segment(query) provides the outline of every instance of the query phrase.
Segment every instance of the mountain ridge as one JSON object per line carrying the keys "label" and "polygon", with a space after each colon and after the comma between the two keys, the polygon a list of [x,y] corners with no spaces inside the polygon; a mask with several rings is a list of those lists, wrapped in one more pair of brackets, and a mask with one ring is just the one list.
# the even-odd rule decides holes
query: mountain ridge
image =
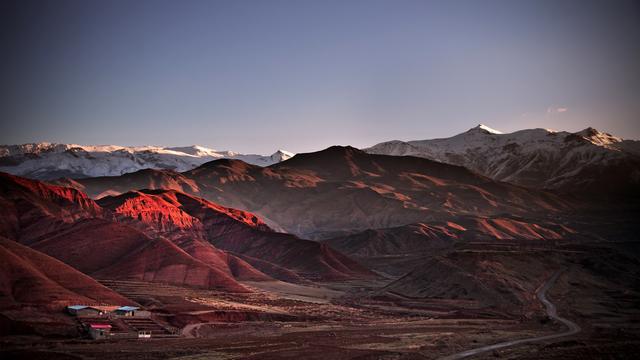
{"label": "mountain ridge", "polygon": [[287,234],[275,233],[254,214],[226,207],[173,190],[147,190],[135,191],[117,196],[106,196],[96,202],[78,190],[49,184],[0,172],[0,236],[57,259],[86,274],[98,279],[150,281],[243,293],[252,291],[238,281],[274,281],[272,277],[256,268],[252,264],[284,281],[305,282],[307,277],[315,279],[349,279],[374,275],[356,262],[323,245]]}
{"label": "mountain ridge", "polygon": [[177,189],[186,188],[185,192],[225,206],[241,209],[257,214],[271,228],[314,239],[332,237],[347,232],[396,226],[448,217],[452,213],[480,213],[484,214],[545,212],[568,208],[569,204],[553,194],[496,181],[457,165],[451,165],[413,156],[393,156],[369,154],[356,148],[334,146],[318,152],[299,154],[289,160],[267,167],[260,167],[232,159],[216,160],[184,173],[166,173],[160,170],[141,172],[115,177],[63,180],[63,184],[76,187],[94,198],[140,189],[157,189],[165,186],[155,180],[159,177],[170,177]]}
{"label": "mountain ridge", "polygon": [[640,187],[640,141],[626,140],[590,127],[574,133],[544,129],[527,129],[505,134],[481,124],[467,131],[451,137],[422,140],[405,141],[395,140],[380,143],[364,149],[367,153],[400,156],[406,155],[420,157],[455,165],[460,165],[492,179],[529,187],[561,190],[571,192],[596,189],[608,186],[611,190],[636,188]]}
{"label": "mountain ridge", "polygon": [[189,170],[209,161],[224,158],[241,159],[246,162],[260,166],[266,166],[289,159],[296,154],[283,150],[278,150],[271,155],[243,154],[231,151],[220,151],[196,145],[181,147],[94,145],[63,144],[42,142],[17,145],[0,145],[0,170],[21,176],[44,180],[48,180],[61,177],[80,178],[102,176],[115,176],[150,168],[167,169],[181,172]]}

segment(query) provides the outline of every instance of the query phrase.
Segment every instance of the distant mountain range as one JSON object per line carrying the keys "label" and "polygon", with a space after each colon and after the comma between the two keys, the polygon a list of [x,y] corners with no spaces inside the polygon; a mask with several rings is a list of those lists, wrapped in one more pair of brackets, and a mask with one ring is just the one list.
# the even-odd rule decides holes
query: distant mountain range
{"label": "distant mountain range", "polygon": [[270,156],[250,154],[242,154],[231,151],[219,151],[196,145],[185,147],[166,147],[148,146],[132,147],[109,145],[88,145],[41,143],[0,146],[0,171],[36,179],[53,179],[61,177],[77,178],[103,176],[114,176],[149,168],[174,170],[179,172],[190,170],[204,163],[214,160],[225,158],[237,159],[259,166],[268,166],[293,157],[295,154],[280,149]]}
{"label": "distant mountain range", "polygon": [[[408,141],[388,141],[363,149],[366,153],[399,156],[413,156],[464,167],[492,179],[528,187],[574,192],[593,191],[626,194],[639,188],[640,182],[640,141],[628,140],[590,128],[575,133],[542,129],[528,129],[506,134],[481,124],[463,133],[448,138]],[[157,169],[185,172],[211,161],[222,159],[234,159],[262,167],[270,166],[292,158],[296,154],[280,150],[269,156],[236,153],[231,151],[219,151],[199,146],[177,147],[164,147],[150,146],[130,147],[110,145],[89,146],[70,144],[37,143],[31,144],[0,146],[0,171],[35,179],[50,180],[64,177],[75,179],[106,176],[117,176],[145,169]]]}
{"label": "distant mountain range", "polygon": [[363,150],[369,153],[402,156],[415,156],[464,167],[493,179],[530,187],[567,190],[602,190],[602,186],[625,191],[640,184],[640,141],[627,140],[590,128],[574,133],[544,129],[531,129],[505,134],[481,124],[463,133],[447,138],[410,141],[401,141],[397,140],[380,143]]}

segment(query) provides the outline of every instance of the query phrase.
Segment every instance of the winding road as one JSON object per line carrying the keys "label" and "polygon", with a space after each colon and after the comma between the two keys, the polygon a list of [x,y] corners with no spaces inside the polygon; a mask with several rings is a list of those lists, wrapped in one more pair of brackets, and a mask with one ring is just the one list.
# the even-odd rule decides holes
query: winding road
{"label": "winding road", "polygon": [[539,300],[545,305],[548,316],[553,319],[565,325],[568,329],[565,331],[560,333],[543,336],[522,339],[503,342],[495,344],[468,350],[445,357],[440,359],[443,360],[460,359],[486,352],[522,344],[543,341],[550,340],[573,335],[581,331],[581,327],[577,324],[567,319],[558,316],[556,306],[546,298],[546,293],[553,285],[561,273],[562,270],[555,273],[536,293]]}
{"label": "winding road", "polygon": [[190,338],[194,338],[198,337],[197,331],[201,326],[211,324],[217,324],[214,322],[200,322],[202,323],[198,323],[188,324],[183,328],[181,334],[185,337]]}

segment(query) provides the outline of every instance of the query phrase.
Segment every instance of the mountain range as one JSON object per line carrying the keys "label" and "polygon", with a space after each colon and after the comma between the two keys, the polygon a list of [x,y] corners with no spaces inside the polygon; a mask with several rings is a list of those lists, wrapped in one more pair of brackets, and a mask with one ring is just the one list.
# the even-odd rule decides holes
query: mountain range
{"label": "mountain range", "polygon": [[[463,133],[447,138],[407,141],[392,140],[362,149],[371,154],[402,156],[414,156],[449,164],[458,165],[495,180],[534,188],[558,190],[564,192],[596,191],[609,194],[617,192],[623,194],[637,190],[640,178],[640,141],[628,140],[591,128],[576,132],[557,131],[546,129],[528,129],[506,134],[481,124]],[[171,170],[177,172],[189,171],[210,161],[222,159],[236,159],[252,165],[265,167],[277,164],[293,157],[294,153],[280,150],[269,156],[240,154],[232,151],[219,151],[199,146],[175,147],[162,147],[150,146],[130,147],[109,145],[101,146],[87,146],[68,144],[37,143],[31,144],[0,146],[0,171],[36,179],[77,178],[117,176],[145,169]]]}
{"label": "mountain range", "polygon": [[[0,234],[9,266],[17,268],[4,274],[4,301],[17,306],[34,303],[23,292],[36,289],[57,294],[60,304],[85,298],[92,291],[123,303],[135,303],[105,289],[94,280],[139,281],[209,289],[231,293],[253,292],[243,282],[281,281],[300,284],[395,277],[413,269],[422,254],[435,254],[460,242],[479,239],[534,240],[563,239],[576,231],[544,215],[561,213],[573,207],[571,203],[549,192],[526,189],[492,180],[461,167],[419,158],[368,154],[355,148],[334,146],[318,152],[303,154],[269,167],[261,167],[233,159],[215,160],[183,173],[167,170],[148,169],[113,177],[57,180],[56,185],[0,172]],[[400,256],[406,261],[390,267],[371,258]],[[62,281],[38,268],[39,264],[64,274],[67,280]],[[422,292],[422,284],[413,282],[409,291],[405,283],[399,291]],[[28,259],[41,259],[34,265],[24,262]],[[259,210],[255,214],[238,208]],[[307,238],[324,239],[328,241],[312,241]]]}
{"label": "mountain range", "polygon": [[[3,271],[0,280],[0,320],[12,327],[38,311],[43,315],[72,302],[135,304],[161,310],[170,318],[184,306],[184,298],[171,297],[161,306],[155,298],[126,296],[137,292],[118,292],[119,284],[205,290],[232,296],[257,297],[255,284],[320,289],[329,284],[350,294],[332,303],[372,311],[371,303],[385,311],[401,304],[403,313],[416,307],[451,316],[529,318],[540,311],[540,304],[532,294],[555,270],[569,269],[572,281],[565,281],[559,291],[569,291],[571,300],[593,297],[620,310],[628,307],[627,300],[640,291],[633,283],[640,271],[640,258],[636,254],[638,174],[638,143],[589,129],[574,134],[535,129],[505,135],[482,125],[449,139],[385,143],[363,150],[348,146],[333,146],[316,152],[277,155],[268,166],[255,165],[238,158],[220,158],[200,148],[158,148],[154,150],[90,147],[77,149],[61,146],[7,147],[2,168],[17,173],[28,170],[28,177],[0,172],[0,257]],[[582,316],[590,316],[591,307],[578,308]],[[104,166],[122,163],[123,158],[136,166]],[[615,202],[600,195],[617,195]],[[89,176],[103,171],[110,176]]]}
{"label": "mountain range", "polygon": [[6,145],[0,146],[0,171],[8,172],[16,175],[39,179],[54,179],[60,177],[78,177],[113,176],[149,168],[160,169],[168,169],[176,171],[187,171],[209,161],[225,158],[239,159],[260,166],[266,166],[283,161],[295,155],[283,150],[279,150],[269,156],[242,154],[231,151],[219,151],[196,145],[184,147],[166,147],[148,146],[132,147],[109,145],[87,145],[43,143],[34,143],[18,145]]}
{"label": "mountain range", "polygon": [[426,140],[404,141],[395,140],[377,144],[363,150],[369,153],[400,156],[407,155],[425,158],[445,163],[463,166],[473,171],[493,179],[530,187],[552,189],[573,192],[585,190],[626,193],[631,189],[636,189],[640,183],[640,141],[626,140],[592,128],[588,128],[574,133],[544,129],[528,129],[505,134],[481,124],[463,133],[447,138]]}
{"label": "mountain range", "polygon": [[445,164],[421,158],[369,154],[352,147],[334,146],[318,152],[299,154],[289,160],[267,167],[251,165],[239,160],[227,159],[212,161],[192,170],[181,173],[164,170],[144,170],[119,176],[77,179],[58,179],[57,184],[75,188],[94,198],[120,194],[137,189],[170,189],[187,193],[230,207],[243,209],[256,214],[274,229],[313,239],[328,238],[365,230],[398,226],[417,222],[446,220],[455,215],[466,215],[486,218],[506,213],[516,215],[540,216],[570,208],[571,204],[566,200],[544,190],[532,190],[493,180],[459,166]]}
{"label": "mountain range", "polygon": [[342,279],[371,275],[366,269],[325,245],[274,232],[253,214],[220,206],[213,203],[171,190],[129,192],[116,197],[106,197],[97,202],[76,190],[0,173],[0,200],[2,204],[0,230],[0,236],[57,259],[90,276],[100,279],[133,279],[220,289],[235,292],[249,291],[237,280],[251,280],[262,281],[275,278],[298,282],[305,278],[318,279]]}

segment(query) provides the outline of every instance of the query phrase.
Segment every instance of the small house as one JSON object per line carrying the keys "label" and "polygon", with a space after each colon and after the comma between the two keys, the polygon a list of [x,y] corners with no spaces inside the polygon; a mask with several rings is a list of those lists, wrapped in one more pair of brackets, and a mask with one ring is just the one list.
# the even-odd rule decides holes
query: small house
{"label": "small house", "polygon": [[139,307],[129,306],[121,306],[114,311],[116,315],[123,316],[135,316],[137,311],[139,310]]}
{"label": "small house", "polygon": [[90,307],[98,310],[102,313],[100,314],[107,314],[111,313],[116,310],[119,306],[111,305],[101,305],[97,306],[92,306]]}
{"label": "small house", "polygon": [[87,306],[81,305],[71,305],[66,307],[66,309],[69,314],[73,315],[77,315],[78,312],[82,310],[87,308]]}
{"label": "small house", "polygon": [[104,312],[100,309],[93,307],[82,305],[72,305],[67,307],[67,311],[72,315],[80,317],[97,317],[103,315]]}
{"label": "small house", "polygon": [[95,340],[105,339],[109,336],[112,326],[108,324],[105,324],[91,323],[88,328],[90,337]]}

